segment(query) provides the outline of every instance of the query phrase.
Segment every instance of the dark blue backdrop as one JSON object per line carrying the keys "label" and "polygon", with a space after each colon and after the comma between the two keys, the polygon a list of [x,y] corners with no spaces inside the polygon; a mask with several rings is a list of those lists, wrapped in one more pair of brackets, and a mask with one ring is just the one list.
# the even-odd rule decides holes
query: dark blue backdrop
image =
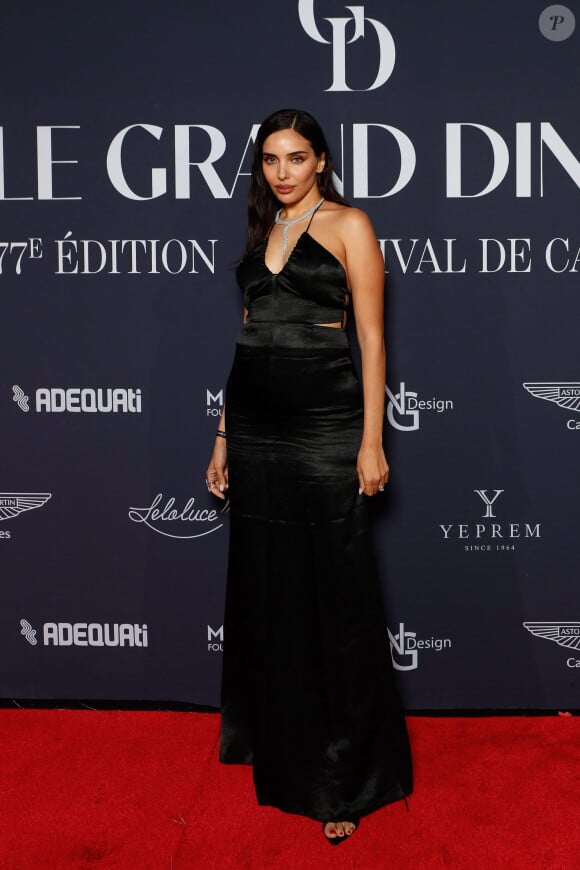
{"label": "dark blue backdrop", "polygon": [[4,361],[0,378],[1,696],[25,698],[90,698],[218,703],[228,516],[206,493],[203,480],[242,311],[233,271],[243,245],[250,141],[256,125],[275,108],[300,105],[317,115],[328,135],[346,197],[369,212],[386,257],[388,366],[386,439],[393,477],[386,494],[372,503],[395,666],[408,709],[577,707],[580,660],[580,610],[577,575],[580,406],[578,213],[580,169],[578,31],[571,32],[576,4],[555,11],[520,0],[477,4],[368,1],[351,8],[339,0],[200,4],[121,1],[112,9],[35,3],[5,11],[0,32],[1,124],[0,162],[0,326]]}

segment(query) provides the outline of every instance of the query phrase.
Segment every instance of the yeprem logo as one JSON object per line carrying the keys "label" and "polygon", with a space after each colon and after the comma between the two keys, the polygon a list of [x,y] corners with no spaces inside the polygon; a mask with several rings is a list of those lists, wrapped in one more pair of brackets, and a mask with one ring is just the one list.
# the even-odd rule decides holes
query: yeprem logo
{"label": "yeprem logo", "polygon": [[398,632],[394,635],[388,628],[388,635],[393,666],[397,671],[406,671],[418,669],[418,650],[440,651],[451,648],[452,643],[450,638],[432,638],[418,639],[416,632],[405,631],[405,625],[401,621]]}
{"label": "yeprem logo", "polygon": [[[229,510],[229,504],[227,500],[219,512],[213,508],[196,508],[195,503],[195,498],[191,497],[181,509],[175,507],[176,500],[173,496],[165,500],[162,493],[157,493],[150,506],[142,508],[133,507],[129,509],[128,516],[133,522],[142,523],[155,532],[171,538],[188,539],[203,537],[220,529],[224,524],[224,516]],[[190,533],[193,528],[195,532]]]}
{"label": "yeprem logo", "polygon": [[433,411],[440,413],[454,409],[453,400],[438,399],[434,397],[427,399],[419,399],[417,392],[407,390],[405,382],[401,382],[399,390],[395,395],[386,385],[386,393],[388,398],[387,409],[387,418],[391,426],[400,431],[417,431],[420,426],[420,411]]}
{"label": "yeprem logo", "polygon": [[11,519],[26,511],[42,507],[51,497],[51,493],[0,493],[0,520]]}
{"label": "yeprem logo", "polygon": [[495,516],[492,509],[494,502],[496,501],[500,494],[504,492],[504,490],[494,490],[494,496],[490,498],[487,493],[487,490],[474,490],[480,497],[483,501],[486,507],[483,516],[485,518],[494,518]]}
{"label": "yeprem logo", "polygon": [[13,393],[13,401],[17,403],[18,406],[22,411],[27,412],[30,410],[28,402],[29,402],[29,398],[17,384],[12,387]]}
{"label": "yeprem logo", "polygon": [[36,631],[26,619],[21,619],[20,622],[21,629],[21,633],[30,645],[36,646],[38,642],[36,638]]}
{"label": "yeprem logo", "polygon": [[465,541],[464,550],[477,552],[486,551],[512,551],[516,549],[515,540],[541,538],[541,523],[519,522],[496,522],[497,504],[499,497],[504,493],[503,489],[488,490],[484,489],[477,489],[473,491],[479,496],[485,507],[481,518],[487,522],[478,522],[474,523],[466,522],[439,524],[444,540],[448,541],[453,540]]}
{"label": "yeprem logo", "polygon": [[580,649],[580,622],[524,622],[523,626],[534,636],[553,641],[560,646],[576,650]]}
{"label": "yeprem logo", "polygon": [[[523,383],[523,387],[534,397],[555,403],[560,407],[566,410],[573,411],[580,411],[580,382],[530,382]],[[580,420],[569,419],[566,425],[568,429],[580,431]]]}
{"label": "yeprem logo", "polygon": [[[344,6],[350,13],[349,17],[324,18],[332,27],[332,39],[327,39],[322,35],[316,22],[314,7],[315,0],[298,0],[298,14],[301,25],[308,36],[315,41],[324,44],[332,44],[333,54],[333,81],[327,91],[368,91],[378,89],[387,82],[394,69],[396,52],[393,38],[387,27],[381,22],[375,19],[365,17],[365,10],[363,6]],[[346,46],[367,37],[366,23],[373,28],[378,41],[378,68],[375,79],[368,88],[350,88],[346,81]],[[347,41],[347,29],[351,23],[354,24],[354,32]]]}

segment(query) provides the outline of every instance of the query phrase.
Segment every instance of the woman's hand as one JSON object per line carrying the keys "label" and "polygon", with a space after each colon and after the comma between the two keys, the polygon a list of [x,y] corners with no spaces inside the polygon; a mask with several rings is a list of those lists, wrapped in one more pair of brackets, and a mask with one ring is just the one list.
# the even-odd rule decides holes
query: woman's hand
{"label": "woman's hand", "polygon": [[382,446],[369,446],[362,444],[357,459],[357,473],[359,481],[359,492],[364,492],[366,495],[371,496],[383,490],[389,478],[389,467]]}
{"label": "woman's hand", "polygon": [[217,435],[216,438],[213,453],[206,471],[206,479],[208,487],[208,491],[221,499],[225,499],[225,492],[228,486],[227,450],[226,439]]}

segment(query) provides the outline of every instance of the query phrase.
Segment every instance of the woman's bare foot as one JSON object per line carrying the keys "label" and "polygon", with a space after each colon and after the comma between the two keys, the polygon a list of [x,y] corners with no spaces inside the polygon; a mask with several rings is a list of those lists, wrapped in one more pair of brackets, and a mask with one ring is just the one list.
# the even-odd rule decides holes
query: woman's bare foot
{"label": "woman's bare foot", "polygon": [[341,840],[352,835],[356,829],[356,823],[349,821],[343,821],[339,822],[326,822],[323,829],[324,836],[330,841]]}

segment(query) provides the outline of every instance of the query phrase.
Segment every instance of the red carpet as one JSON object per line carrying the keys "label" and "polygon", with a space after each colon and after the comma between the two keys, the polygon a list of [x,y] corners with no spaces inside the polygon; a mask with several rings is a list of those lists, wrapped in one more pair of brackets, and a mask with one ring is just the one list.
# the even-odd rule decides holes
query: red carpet
{"label": "red carpet", "polygon": [[0,870],[93,870],[107,867],[128,870],[236,870],[340,868],[411,870],[419,868],[576,870],[580,865],[580,719],[572,717],[409,718],[415,760],[416,788],[407,812],[401,802],[366,817],[352,840],[333,849],[323,841],[318,823],[255,805],[249,768],[219,765],[216,753],[219,723],[217,715],[188,713],[0,710],[0,755],[2,778],[0,821]]}

